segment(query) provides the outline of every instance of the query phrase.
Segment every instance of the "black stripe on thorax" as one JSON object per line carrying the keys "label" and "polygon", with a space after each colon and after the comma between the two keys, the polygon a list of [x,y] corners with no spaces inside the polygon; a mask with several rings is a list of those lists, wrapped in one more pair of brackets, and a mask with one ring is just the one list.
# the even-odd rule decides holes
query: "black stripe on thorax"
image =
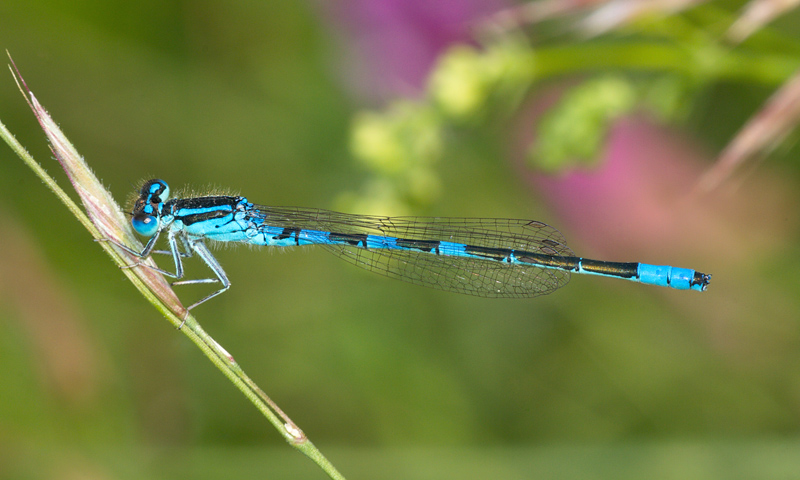
{"label": "black stripe on thorax", "polygon": [[[201,197],[185,199],[178,199],[167,202],[165,205],[168,211],[175,212],[175,218],[187,225],[214,219],[223,218],[234,212],[240,200],[240,197],[220,196],[213,196],[209,197]],[[182,209],[197,210],[197,213],[179,214]]]}

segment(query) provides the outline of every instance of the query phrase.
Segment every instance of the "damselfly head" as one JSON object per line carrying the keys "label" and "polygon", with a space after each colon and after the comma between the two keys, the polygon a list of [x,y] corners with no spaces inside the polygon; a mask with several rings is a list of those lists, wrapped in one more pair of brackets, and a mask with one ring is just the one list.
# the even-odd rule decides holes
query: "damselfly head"
{"label": "damselfly head", "polygon": [[135,203],[132,214],[132,226],[139,234],[149,237],[155,234],[159,228],[159,217],[163,203],[166,202],[169,196],[169,187],[163,180],[153,179],[145,183],[142,188],[139,196]]}

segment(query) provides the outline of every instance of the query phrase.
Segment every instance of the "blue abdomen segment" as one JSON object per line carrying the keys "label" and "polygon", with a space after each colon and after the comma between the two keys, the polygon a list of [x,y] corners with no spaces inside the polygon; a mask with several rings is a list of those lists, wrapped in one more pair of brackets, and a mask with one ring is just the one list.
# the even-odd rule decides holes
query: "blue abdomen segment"
{"label": "blue abdomen segment", "polygon": [[673,288],[681,290],[685,290],[689,289],[699,291],[705,291],[710,280],[710,275],[703,274],[690,269],[681,268],[669,266],[663,266],[644,264],[640,263],[638,266],[638,278],[641,283]]}

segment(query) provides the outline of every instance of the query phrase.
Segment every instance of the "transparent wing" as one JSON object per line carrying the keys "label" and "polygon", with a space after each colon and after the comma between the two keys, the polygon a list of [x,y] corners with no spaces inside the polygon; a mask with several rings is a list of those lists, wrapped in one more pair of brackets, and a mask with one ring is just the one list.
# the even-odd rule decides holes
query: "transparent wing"
{"label": "transparent wing", "polygon": [[[318,209],[307,209],[292,207],[274,207],[255,205],[252,214],[271,226],[347,234],[388,236],[410,240],[445,241],[480,247],[497,248],[559,256],[574,256],[560,232],[554,228],[539,221],[510,219],[426,217],[383,217],[347,214]],[[331,244],[321,237],[319,245],[341,258],[357,266],[373,272],[419,285],[449,291],[485,297],[531,297],[548,294],[565,285],[571,276],[567,271],[466,257],[437,255],[416,250],[362,248],[350,245]]]}

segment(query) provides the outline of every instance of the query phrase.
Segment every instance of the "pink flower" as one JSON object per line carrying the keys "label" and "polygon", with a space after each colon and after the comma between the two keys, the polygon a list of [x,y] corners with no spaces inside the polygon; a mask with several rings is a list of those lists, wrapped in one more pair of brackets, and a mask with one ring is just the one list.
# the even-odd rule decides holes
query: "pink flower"
{"label": "pink flower", "polygon": [[499,0],[351,0],[326,4],[327,12],[339,24],[336,31],[345,33],[348,44],[346,51],[356,53],[345,61],[347,81],[359,96],[375,99],[420,95],[430,70],[441,52],[450,45],[457,42],[469,42],[472,36],[471,29],[476,21],[502,7],[504,3]]}

